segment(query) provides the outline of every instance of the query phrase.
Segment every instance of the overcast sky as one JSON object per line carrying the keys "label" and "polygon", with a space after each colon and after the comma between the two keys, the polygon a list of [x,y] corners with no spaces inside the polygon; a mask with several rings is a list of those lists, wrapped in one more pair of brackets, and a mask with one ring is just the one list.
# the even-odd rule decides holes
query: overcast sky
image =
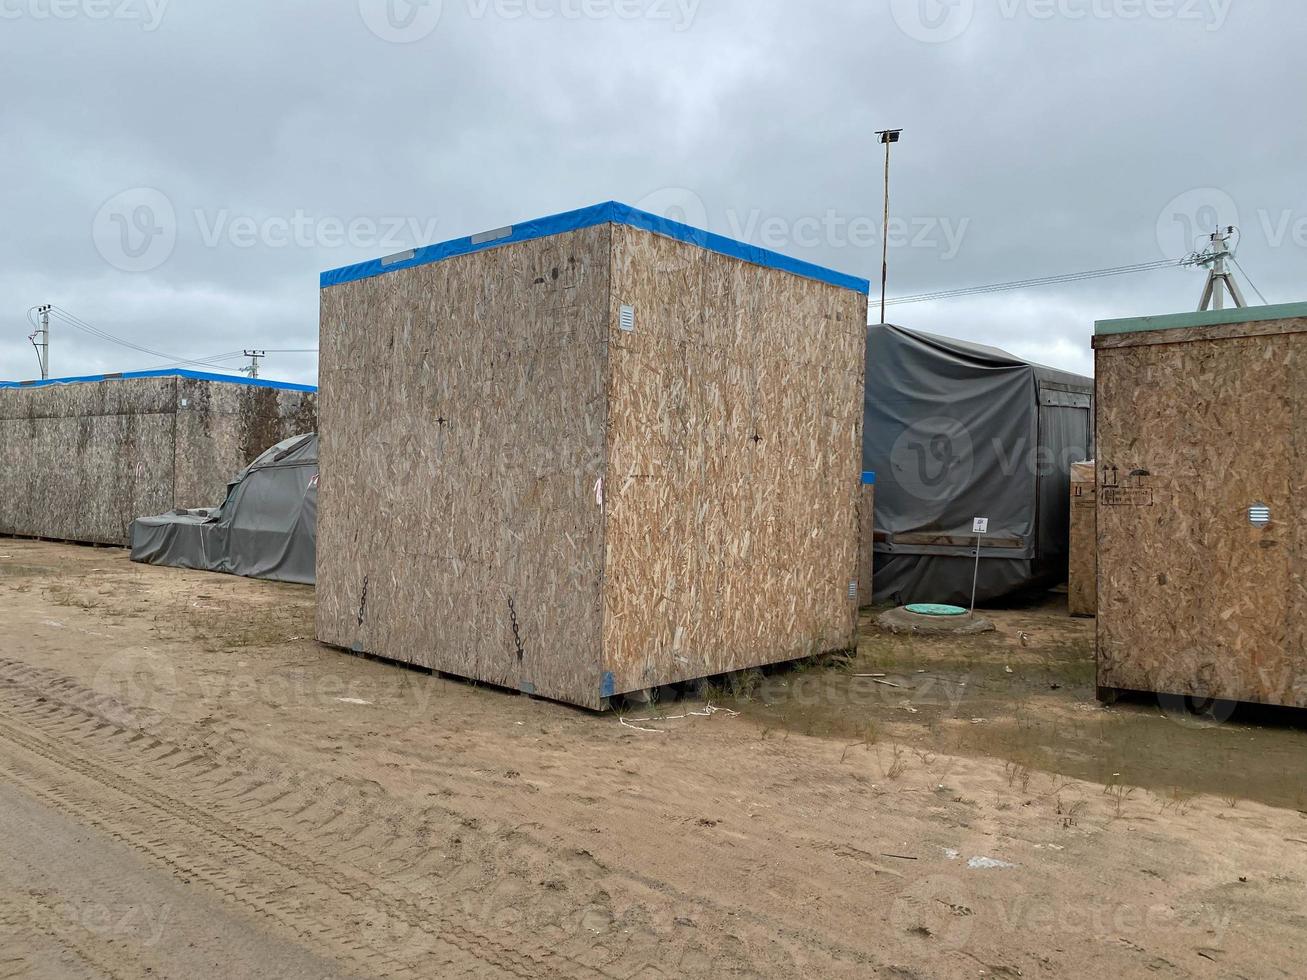
{"label": "overcast sky", "polygon": [[[27,308],[46,302],[164,357],[110,344],[55,321],[51,375],[142,369],[176,358],[203,359],[247,348],[316,349],[319,271],[613,198],[848,272],[879,279],[883,160],[874,130],[905,127],[893,161],[890,296],[1182,257],[1216,221],[1241,227],[1240,263],[1271,304],[1307,300],[1307,127],[1303,123],[1307,14],[1296,0],[434,0],[228,0],[0,0],[0,199],[5,233],[0,241],[0,379],[36,375]],[[1204,274],[1187,268],[890,309],[890,322],[1003,346],[1023,356],[1088,374],[1093,320],[1195,309]],[[314,382],[314,354],[270,354],[263,376]]]}

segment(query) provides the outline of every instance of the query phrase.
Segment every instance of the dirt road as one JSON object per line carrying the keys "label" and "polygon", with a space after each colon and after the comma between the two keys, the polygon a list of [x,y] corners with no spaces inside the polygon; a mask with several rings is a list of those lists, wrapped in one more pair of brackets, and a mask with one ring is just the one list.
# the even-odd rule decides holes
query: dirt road
{"label": "dirt road", "polygon": [[[1156,708],[1102,709],[1092,702],[1084,669],[1087,629],[1028,612],[1005,618],[1002,637],[961,641],[947,653],[982,670],[941,702],[920,694],[937,648],[889,646],[869,636],[857,660],[772,674],[746,690],[661,705],[635,716],[599,716],[341,654],[312,642],[312,590],[128,564],[123,552],[0,539],[0,977],[394,976],[399,977],[662,977],[1299,976],[1306,922],[1307,820],[1296,806],[1129,783],[1126,776],[1084,781],[1092,738],[1069,739],[1057,755],[1018,759],[991,730],[1041,732],[1076,717],[1087,732],[1130,710],[1155,719]],[[1262,743],[1282,752],[1307,745],[1294,729],[1263,732],[1234,725],[1218,730],[1235,766],[1256,767]],[[1040,673],[1041,696],[1028,696],[1032,670]]]}

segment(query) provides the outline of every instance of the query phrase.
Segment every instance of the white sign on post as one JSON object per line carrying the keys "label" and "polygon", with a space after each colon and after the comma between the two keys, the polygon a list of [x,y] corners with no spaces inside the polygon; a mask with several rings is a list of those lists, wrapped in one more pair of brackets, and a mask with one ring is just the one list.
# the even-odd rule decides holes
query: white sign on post
{"label": "white sign on post", "polygon": [[973,518],[973,532],[977,537],[975,563],[975,569],[973,575],[973,586],[970,616],[974,617],[978,579],[981,545],[980,536],[988,534],[989,518]]}

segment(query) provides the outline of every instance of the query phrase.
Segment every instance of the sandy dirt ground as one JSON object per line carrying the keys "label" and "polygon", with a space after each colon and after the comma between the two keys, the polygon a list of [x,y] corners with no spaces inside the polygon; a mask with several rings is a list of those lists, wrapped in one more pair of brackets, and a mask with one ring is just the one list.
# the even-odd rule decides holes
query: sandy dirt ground
{"label": "sandy dirt ground", "polygon": [[1301,791],[1307,736],[1295,717],[1196,719],[1148,702],[1103,708],[1092,699],[1092,624],[1068,619],[1057,600],[995,614],[998,634],[947,641],[886,637],[867,625],[858,655],[754,674],[635,710],[601,716],[343,654],[312,641],[312,589],[129,564],[124,552],[0,538],[0,977],[1056,977],[1060,976],[1301,977],[1307,924],[1307,819]]}

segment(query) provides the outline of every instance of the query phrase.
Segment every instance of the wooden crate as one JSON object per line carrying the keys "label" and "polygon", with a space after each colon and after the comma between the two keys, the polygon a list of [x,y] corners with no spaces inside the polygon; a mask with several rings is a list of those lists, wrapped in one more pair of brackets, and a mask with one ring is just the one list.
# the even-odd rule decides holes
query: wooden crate
{"label": "wooden crate", "polygon": [[850,647],[855,643],[865,283],[612,203],[323,274],[321,333],[322,402],[317,634],[323,642],[592,708],[619,694]]}
{"label": "wooden crate", "polygon": [[225,497],[227,482],[264,449],[287,436],[316,429],[316,398],[313,388],[182,371],[161,371],[31,383],[0,382],[0,534],[126,546],[131,522],[137,517],[159,514],[175,508],[216,507]]}
{"label": "wooden crate", "polygon": [[1096,467],[1092,461],[1071,464],[1071,485],[1068,601],[1070,615],[1080,617],[1094,617],[1097,611],[1097,564]]}
{"label": "wooden crate", "polygon": [[874,603],[874,566],[875,550],[874,509],[876,473],[867,471],[863,474],[859,513],[859,552],[857,580],[860,606],[868,606]]}
{"label": "wooden crate", "polygon": [[[1095,340],[1098,394],[1098,528],[1099,556],[1098,682],[1103,694],[1119,689],[1307,707],[1307,391],[1307,304],[1100,323]],[[1263,525],[1253,508],[1268,508],[1270,522]]]}

